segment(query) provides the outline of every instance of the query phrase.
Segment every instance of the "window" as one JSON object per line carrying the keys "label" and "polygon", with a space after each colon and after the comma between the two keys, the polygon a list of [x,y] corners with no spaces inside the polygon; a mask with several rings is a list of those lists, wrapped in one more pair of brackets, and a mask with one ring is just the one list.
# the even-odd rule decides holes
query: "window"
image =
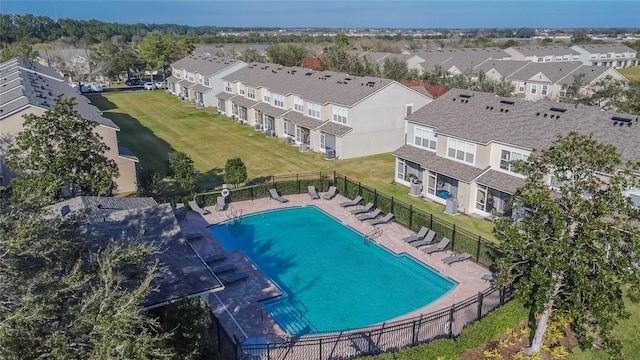
{"label": "window", "polygon": [[437,144],[437,134],[433,130],[419,127],[414,127],[414,145],[426,149],[435,151]]}
{"label": "window", "polygon": [[255,88],[251,87],[248,87],[247,90],[247,97],[251,99],[255,99],[256,97],[256,92]]}
{"label": "window", "polygon": [[320,117],[320,106],[321,105],[308,102],[307,104],[308,108],[308,112],[307,112],[310,117],[317,118],[319,119]]}
{"label": "window", "polygon": [[181,73],[177,71],[173,73],[173,75],[179,78],[181,78]]}
{"label": "window", "polygon": [[188,80],[192,82],[194,81],[194,77],[192,73],[188,73]]}
{"label": "window", "polygon": [[266,90],[264,90],[264,93],[263,100],[268,103],[271,103],[271,96],[270,91]]}
{"label": "window", "polygon": [[411,104],[407,104],[405,110],[405,117],[409,117],[413,112],[412,107],[413,109],[413,105]]}
{"label": "window", "polygon": [[347,122],[347,109],[335,107],[334,105],[333,110],[333,121],[336,122],[346,124]]}
{"label": "window", "polygon": [[590,59],[597,59],[597,55],[590,55]]}
{"label": "window", "polygon": [[325,149],[325,134],[324,132],[320,132],[320,147],[321,149]]}
{"label": "window", "polygon": [[205,77],[204,79],[203,77],[203,83],[205,86],[209,86],[210,85],[209,78]]}
{"label": "window", "polygon": [[516,152],[514,152],[506,150],[502,150],[501,155],[500,164],[500,168],[508,171],[515,172],[515,171],[510,163],[510,161],[518,160],[522,160],[527,161],[528,159],[528,155],[526,155]]}
{"label": "window", "polygon": [[578,61],[579,60],[579,56],[573,56],[572,60],[574,61]]}
{"label": "window", "polygon": [[525,91],[525,83],[520,83],[519,88],[519,92],[524,93]]}
{"label": "window", "polygon": [[284,97],[283,95],[275,94],[273,95],[274,99],[274,105],[277,107],[284,108]]}
{"label": "window", "polygon": [[232,93],[233,92],[232,88],[232,84],[230,82],[226,82],[225,85],[225,91],[229,93]]}
{"label": "window", "polygon": [[240,84],[239,87],[239,94],[244,95],[245,95],[245,86],[244,84]]}
{"label": "window", "polygon": [[548,85],[543,85],[542,84],[541,95],[546,96],[548,92]]}
{"label": "window", "polygon": [[531,87],[530,94],[536,94],[537,92],[537,84],[532,84]]}
{"label": "window", "polygon": [[467,142],[450,138],[448,142],[448,157],[454,159],[472,164],[474,164],[475,158],[476,145],[472,143]]}
{"label": "window", "polygon": [[611,53],[607,54],[606,58],[607,57],[608,58],[612,58],[612,54]]}
{"label": "window", "polygon": [[548,56],[544,58],[544,62],[551,62],[552,58],[551,60],[551,56]]}
{"label": "window", "polygon": [[537,62],[541,62],[540,63],[544,62],[544,58],[542,57],[537,57]]}
{"label": "window", "polygon": [[303,103],[302,99],[298,96],[294,96],[294,110],[298,112],[303,112]]}
{"label": "window", "polygon": [[564,98],[565,96],[566,98],[567,92],[566,88],[563,87],[560,91],[559,95],[561,95],[559,96]]}

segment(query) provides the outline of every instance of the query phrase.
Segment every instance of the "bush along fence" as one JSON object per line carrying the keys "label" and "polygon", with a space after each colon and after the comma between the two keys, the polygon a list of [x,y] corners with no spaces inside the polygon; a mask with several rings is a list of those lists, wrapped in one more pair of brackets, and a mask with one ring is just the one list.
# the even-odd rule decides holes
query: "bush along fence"
{"label": "bush along fence", "polygon": [[[217,338],[218,350],[226,360],[253,359],[349,359],[363,355],[397,351],[403,348],[414,346],[441,338],[456,338],[463,328],[481,319],[493,310],[512,299],[511,290],[490,287],[484,291],[448,308],[417,317],[348,331],[307,335],[265,343],[242,343],[242,339],[231,337],[214,313],[210,311],[213,335]],[[453,251],[471,253],[475,261],[489,267],[501,253],[500,248],[485,239],[460,228],[438,217],[423,211],[335,172],[329,173],[312,173],[261,177],[248,182],[238,189],[232,189],[227,201],[238,201],[269,197],[269,189],[274,188],[282,195],[305,194],[309,185],[315,186],[318,191],[324,192],[334,185],[340,194],[351,199],[361,195],[364,202],[371,202],[383,211],[393,213],[397,222],[417,231],[423,226],[433,229],[439,238],[449,237]],[[180,200],[185,202],[194,199],[202,206],[214,205],[221,191],[211,191]]]}
{"label": "bush along fence", "polygon": [[[415,208],[411,205],[396,199],[335,172],[311,173],[260,177],[247,182],[244,187],[231,190],[228,201],[238,201],[269,197],[269,189],[274,188],[282,195],[289,195],[307,193],[307,186],[314,185],[318,191],[325,192],[331,186],[336,186],[340,194],[351,199],[357,196],[362,196],[364,203],[370,202],[385,213],[390,212],[394,214],[396,222],[406,226],[413,231],[418,231],[423,225],[437,232],[436,240],[446,237],[451,240],[450,248],[459,253],[465,252],[472,255],[474,262],[490,267],[500,255],[501,251],[497,245],[483,238],[431,214]],[[199,194],[194,197],[200,206],[210,206],[215,204],[220,191],[214,191],[207,193]],[[186,203],[191,198],[182,200]]]}
{"label": "bush along fence", "polygon": [[218,350],[226,360],[265,359],[271,360],[282,359],[302,360],[313,359],[326,360],[349,359],[366,355],[397,351],[403,348],[412,347],[438,339],[458,337],[465,327],[481,319],[498,307],[512,299],[512,292],[492,287],[448,308],[414,318],[347,331],[292,337],[278,342],[262,343],[243,343],[238,339],[229,335],[214,314],[210,311],[213,332],[217,339]]}

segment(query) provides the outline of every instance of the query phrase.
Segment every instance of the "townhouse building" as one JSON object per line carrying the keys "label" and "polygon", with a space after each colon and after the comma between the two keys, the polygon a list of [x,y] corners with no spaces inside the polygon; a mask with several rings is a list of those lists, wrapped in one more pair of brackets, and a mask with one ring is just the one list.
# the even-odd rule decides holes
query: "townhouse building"
{"label": "townhouse building", "polygon": [[[603,111],[598,108],[571,104],[559,104],[548,101],[534,102],[516,98],[500,98],[492,94],[453,89],[407,117],[406,143],[393,152],[396,158],[394,182],[411,188],[411,192],[428,200],[452,206],[452,213],[460,212],[489,218],[495,216],[515,216],[508,202],[517,188],[524,183],[524,176],[515,172],[510,164],[511,160],[526,160],[535,149],[544,149],[551,145],[558,135],[565,135],[572,131],[593,135],[597,141],[615,146],[621,152],[623,160],[640,160],[640,149],[637,145],[640,128],[637,116]],[[554,178],[551,174],[544,179],[551,187],[556,183]],[[630,194],[638,191],[630,189]]]}
{"label": "townhouse building", "polygon": [[504,50],[504,51],[510,55],[509,60],[529,61],[539,63],[579,61],[580,53],[568,47],[562,46],[524,46],[520,47],[510,47]]}
{"label": "townhouse building", "polygon": [[509,59],[511,55],[499,48],[465,48],[461,49],[444,49],[404,52],[411,56],[406,60],[407,66],[410,70],[414,69],[420,74],[434,70],[437,66],[441,68],[452,75],[460,74],[472,71],[481,64],[489,60],[494,59],[500,60],[505,59]]}
{"label": "townhouse building", "polygon": [[116,191],[120,193],[133,192],[137,190],[136,167],[138,160],[129,150],[119,145],[117,135],[119,127],[109,119],[102,116],[101,112],[76,90],[64,82],[63,78],[53,69],[21,58],[14,58],[0,65],[0,140],[0,185],[8,186],[12,178],[16,176],[2,161],[7,154],[11,143],[17,134],[23,130],[24,120],[23,116],[29,114],[41,115],[54,108],[57,97],[61,95],[65,98],[75,98],[76,103],[75,108],[84,119],[92,121],[97,124],[94,130],[102,139],[109,149],[104,155],[108,158],[114,160],[119,170],[119,176],[114,180],[117,187]]}
{"label": "townhouse building", "polygon": [[346,159],[393,151],[404,142],[404,117],[432,101],[431,96],[388,79],[369,77],[359,77],[337,72],[311,70],[298,67],[285,67],[275,64],[252,64],[224,77],[224,89],[217,95],[219,112],[232,117],[242,123],[264,132],[267,136],[285,138],[290,143],[300,147],[301,151],[312,151],[324,153],[327,159]]}
{"label": "townhouse building", "polygon": [[223,89],[223,85],[222,78],[227,75],[248,65],[241,61],[231,58],[223,57],[219,57],[205,53],[198,54],[192,54],[171,64],[171,71],[172,75],[167,78],[167,91],[171,94],[179,97],[199,107],[206,107],[217,106],[217,98],[214,96]]}
{"label": "townhouse building", "polygon": [[571,49],[577,52],[581,62],[586,65],[620,68],[639,66],[640,63],[637,57],[637,51],[627,46],[620,44],[600,44],[596,45],[580,45],[572,46]]}
{"label": "townhouse building", "polygon": [[608,77],[615,80],[628,81],[625,77],[613,68],[605,67],[585,66],[580,63],[568,62],[556,62],[544,63],[525,61],[503,60],[490,60],[477,67],[474,71],[483,72],[489,77],[496,79],[506,79],[511,81],[515,88],[515,94],[520,94],[527,100],[534,100],[548,99],[559,102],[565,95],[565,85],[571,85],[576,77],[581,77],[584,84],[580,91],[587,94],[593,85],[599,81]]}

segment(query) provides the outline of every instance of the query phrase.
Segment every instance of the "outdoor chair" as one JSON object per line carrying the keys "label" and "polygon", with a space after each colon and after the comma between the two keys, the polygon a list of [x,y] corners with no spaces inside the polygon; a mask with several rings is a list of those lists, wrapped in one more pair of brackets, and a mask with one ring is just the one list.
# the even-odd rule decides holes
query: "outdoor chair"
{"label": "outdoor chair", "polygon": [[357,197],[352,200],[352,201],[345,202],[338,204],[342,207],[346,207],[355,206],[359,204],[363,199],[361,196],[357,196]]}
{"label": "outdoor chair", "polygon": [[311,185],[309,186],[308,187],[308,191],[310,198],[314,200],[316,199],[320,199],[320,197],[315,187],[316,186]]}
{"label": "outdoor chair", "polygon": [[381,218],[369,220],[369,224],[373,225],[384,224],[390,222],[394,217],[395,216],[391,213],[388,213],[388,214]]}
{"label": "outdoor chair", "polygon": [[414,235],[403,238],[403,241],[409,243],[414,241],[423,240],[429,231],[429,228],[422,226],[418,233]]}
{"label": "outdoor chair", "polygon": [[489,282],[492,283],[496,281],[498,277],[498,275],[494,273],[490,273],[492,274],[484,274],[481,278],[481,279]]}
{"label": "outdoor chair", "polygon": [[234,273],[227,275],[222,274],[217,277],[225,284],[228,285],[247,279],[249,275],[243,272],[234,272]]}
{"label": "outdoor chair", "polygon": [[373,219],[380,215],[381,211],[380,209],[376,209],[372,212],[368,213],[359,215],[356,217],[358,220],[363,221]]}
{"label": "outdoor chair", "polygon": [[452,264],[456,262],[458,262],[466,260],[472,257],[470,254],[466,253],[462,253],[456,255],[450,256],[442,259],[443,263],[444,263],[450,266]]}
{"label": "outdoor chair", "polygon": [[438,243],[438,244],[424,248],[423,251],[427,254],[432,254],[432,253],[444,251],[448,246],[451,240],[445,237]]}
{"label": "outdoor chair", "polygon": [[432,243],[436,235],[435,231],[431,230],[429,230],[426,236],[421,240],[414,241],[409,243],[411,245],[416,248],[424,245],[428,245]]}
{"label": "outdoor chair", "polygon": [[355,215],[360,214],[366,213],[372,210],[374,206],[374,204],[372,203],[368,203],[363,207],[356,209],[352,210],[351,213]]}
{"label": "outdoor chair", "polygon": [[193,201],[189,201],[188,203],[192,211],[193,210],[195,212],[200,214],[201,215],[205,215],[211,213],[207,210],[202,208],[197,204],[195,200],[191,200]]}
{"label": "outdoor chair", "polygon": [[213,268],[212,269],[215,274],[221,274],[227,272],[233,271],[237,269],[237,267],[233,264],[221,264],[223,265],[216,266]]}
{"label": "outdoor chair", "polygon": [[269,189],[269,191],[271,198],[276,200],[282,203],[288,202],[289,200],[279,195],[276,189]]}
{"label": "outdoor chair", "polygon": [[226,207],[226,201],[224,196],[218,196],[217,199],[217,201],[215,206],[215,210],[218,211],[224,211]]}
{"label": "outdoor chair", "polygon": [[335,186],[331,186],[330,188],[329,186],[328,192],[324,194],[323,199],[328,200],[330,200],[334,198],[337,194],[337,189]]}

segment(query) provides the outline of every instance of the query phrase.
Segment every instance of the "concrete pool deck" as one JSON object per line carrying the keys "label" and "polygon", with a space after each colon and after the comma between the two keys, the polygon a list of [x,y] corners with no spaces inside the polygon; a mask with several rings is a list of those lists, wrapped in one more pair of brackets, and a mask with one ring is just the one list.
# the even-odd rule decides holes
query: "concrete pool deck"
{"label": "concrete pool deck", "polygon": [[[230,203],[231,210],[216,212],[213,206],[205,208],[211,212],[203,216],[190,211],[180,223],[184,233],[198,233],[203,236],[189,241],[193,248],[203,259],[213,254],[224,254],[227,258],[210,265],[233,264],[241,271],[250,275],[247,279],[240,282],[228,285],[224,289],[209,296],[210,306],[229,334],[235,336],[241,341],[249,337],[264,336],[275,341],[288,336],[263,309],[260,301],[280,295],[279,289],[255,267],[241,252],[227,252],[219,241],[208,231],[207,227],[228,220],[231,211],[240,211],[245,215],[270,210],[290,207],[314,205],[365,235],[374,229],[372,225],[358,220],[350,212],[355,207],[343,208],[338,204],[351,200],[339,195],[332,200],[313,200],[306,194],[284,196],[290,201],[283,203],[267,198]],[[432,303],[395,319],[388,319],[391,321],[410,318],[450,307],[487,289],[491,284],[481,279],[482,275],[489,273],[488,269],[469,260],[447,265],[440,260],[454,253],[449,250],[429,255],[403,242],[402,238],[414,234],[409,229],[395,222],[376,226],[383,230],[382,235],[374,241],[397,254],[406,253],[457,282],[459,286]]]}

